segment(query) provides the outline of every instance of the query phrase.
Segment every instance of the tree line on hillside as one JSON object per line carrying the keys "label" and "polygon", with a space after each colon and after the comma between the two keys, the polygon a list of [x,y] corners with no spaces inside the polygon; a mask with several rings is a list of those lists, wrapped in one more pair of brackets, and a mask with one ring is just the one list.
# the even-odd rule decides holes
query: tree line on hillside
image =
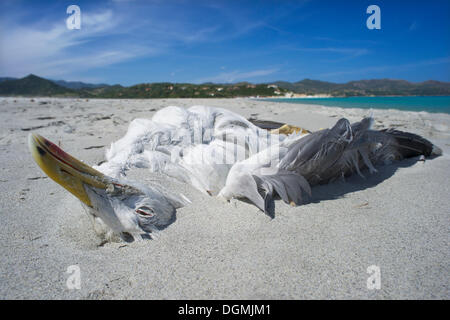
{"label": "tree line on hillside", "polygon": [[429,81],[414,83],[403,80],[381,79],[353,81],[341,84],[315,80],[306,79],[296,82],[288,82],[280,81],[263,84],[254,84],[246,82],[227,84],[205,83],[201,84],[179,83],[146,83],[125,87],[120,85],[90,84],[79,82],[71,82],[60,80],[49,80],[34,75],[30,75],[20,79],[10,78],[0,78],[0,96],[44,96],[67,97],[96,98],[220,98],[243,97],[289,97],[297,95],[323,95],[348,97],[353,96],[388,96],[397,95],[401,96],[418,95],[450,95],[450,82]]}

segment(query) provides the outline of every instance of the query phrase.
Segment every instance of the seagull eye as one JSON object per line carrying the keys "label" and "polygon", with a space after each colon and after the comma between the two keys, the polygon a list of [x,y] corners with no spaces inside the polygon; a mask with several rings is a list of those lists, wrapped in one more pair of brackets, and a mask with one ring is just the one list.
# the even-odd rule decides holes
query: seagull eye
{"label": "seagull eye", "polygon": [[153,217],[154,215],[154,210],[146,206],[142,206],[144,207],[140,207],[134,211],[137,211],[135,212],[143,216],[149,217]]}

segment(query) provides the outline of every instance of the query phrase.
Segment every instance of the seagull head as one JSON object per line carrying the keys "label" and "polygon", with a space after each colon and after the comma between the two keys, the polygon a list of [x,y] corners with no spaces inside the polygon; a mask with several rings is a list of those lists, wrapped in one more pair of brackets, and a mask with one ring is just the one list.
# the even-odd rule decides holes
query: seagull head
{"label": "seagull head", "polygon": [[150,233],[164,228],[174,221],[176,209],[186,204],[187,200],[164,192],[158,187],[142,185],[138,183],[110,177],[78,160],[67,153],[50,141],[37,134],[29,134],[29,149],[34,159],[41,169],[52,179],[79,199],[93,219],[96,231],[108,235],[119,235],[123,240],[130,241],[150,237]]}

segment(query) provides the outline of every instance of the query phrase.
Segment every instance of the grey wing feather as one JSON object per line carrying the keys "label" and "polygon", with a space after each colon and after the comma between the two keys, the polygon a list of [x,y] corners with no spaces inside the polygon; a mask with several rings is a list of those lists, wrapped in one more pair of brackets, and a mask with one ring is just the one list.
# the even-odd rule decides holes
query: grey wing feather
{"label": "grey wing feather", "polygon": [[309,183],[324,179],[323,173],[337,162],[346,148],[353,140],[353,131],[347,119],[340,119],[333,128],[319,131],[311,134],[297,141],[289,146],[289,150],[279,163],[279,168],[288,171],[294,171],[304,177]]}
{"label": "grey wing feather", "polygon": [[293,203],[297,205],[304,203],[304,199],[303,194],[305,193],[311,197],[311,190],[310,186],[304,177],[295,172],[282,170],[277,170],[276,173],[270,175],[260,174],[254,174],[252,175],[257,185],[258,191],[262,196],[264,200],[264,209],[263,211],[269,214],[268,209],[270,208],[274,198],[278,196],[286,203]]}

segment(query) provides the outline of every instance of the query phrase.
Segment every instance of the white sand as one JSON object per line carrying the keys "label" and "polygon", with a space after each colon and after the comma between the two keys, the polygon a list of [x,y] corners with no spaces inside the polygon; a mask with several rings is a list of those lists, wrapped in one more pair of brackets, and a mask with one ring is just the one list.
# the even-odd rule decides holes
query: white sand
{"label": "white sand", "polygon": [[[105,146],[124,135],[129,121],[138,117],[151,117],[155,110],[170,105],[189,106],[200,104],[228,108],[245,116],[256,114],[256,118],[287,122],[313,130],[333,125],[340,116],[357,122],[368,110],[332,108],[256,101],[247,99],[101,100],[35,98],[33,103],[29,98],[0,98],[0,244],[0,298],[82,299],[86,298],[207,299],[282,299],[337,298],[385,299],[394,298],[450,298],[450,115],[374,110],[377,128],[392,126],[423,135],[444,149],[444,156],[424,162],[405,160],[394,166],[381,167],[378,174],[366,178],[354,177],[346,181],[313,188],[314,199],[312,203],[294,208],[276,201],[276,218],[272,220],[253,206],[245,203],[227,204],[200,194],[192,187],[158,176],[136,172],[129,178],[157,179],[171,190],[184,192],[194,203],[177,211],[177,220],[160,234],[159,239],[132,243],[108,243],[101,247],[78,200],[48,178],[33,161],[27,149],[27,128],[45,126],[33,130],[58,143],[67,151],[90,164],[95,164],[104,159]],[[81,270],[81,290],[68,290],[66,268],[77,264]],[[367,289],[367,267],[378,265],[381,271],[381,290]]]}

